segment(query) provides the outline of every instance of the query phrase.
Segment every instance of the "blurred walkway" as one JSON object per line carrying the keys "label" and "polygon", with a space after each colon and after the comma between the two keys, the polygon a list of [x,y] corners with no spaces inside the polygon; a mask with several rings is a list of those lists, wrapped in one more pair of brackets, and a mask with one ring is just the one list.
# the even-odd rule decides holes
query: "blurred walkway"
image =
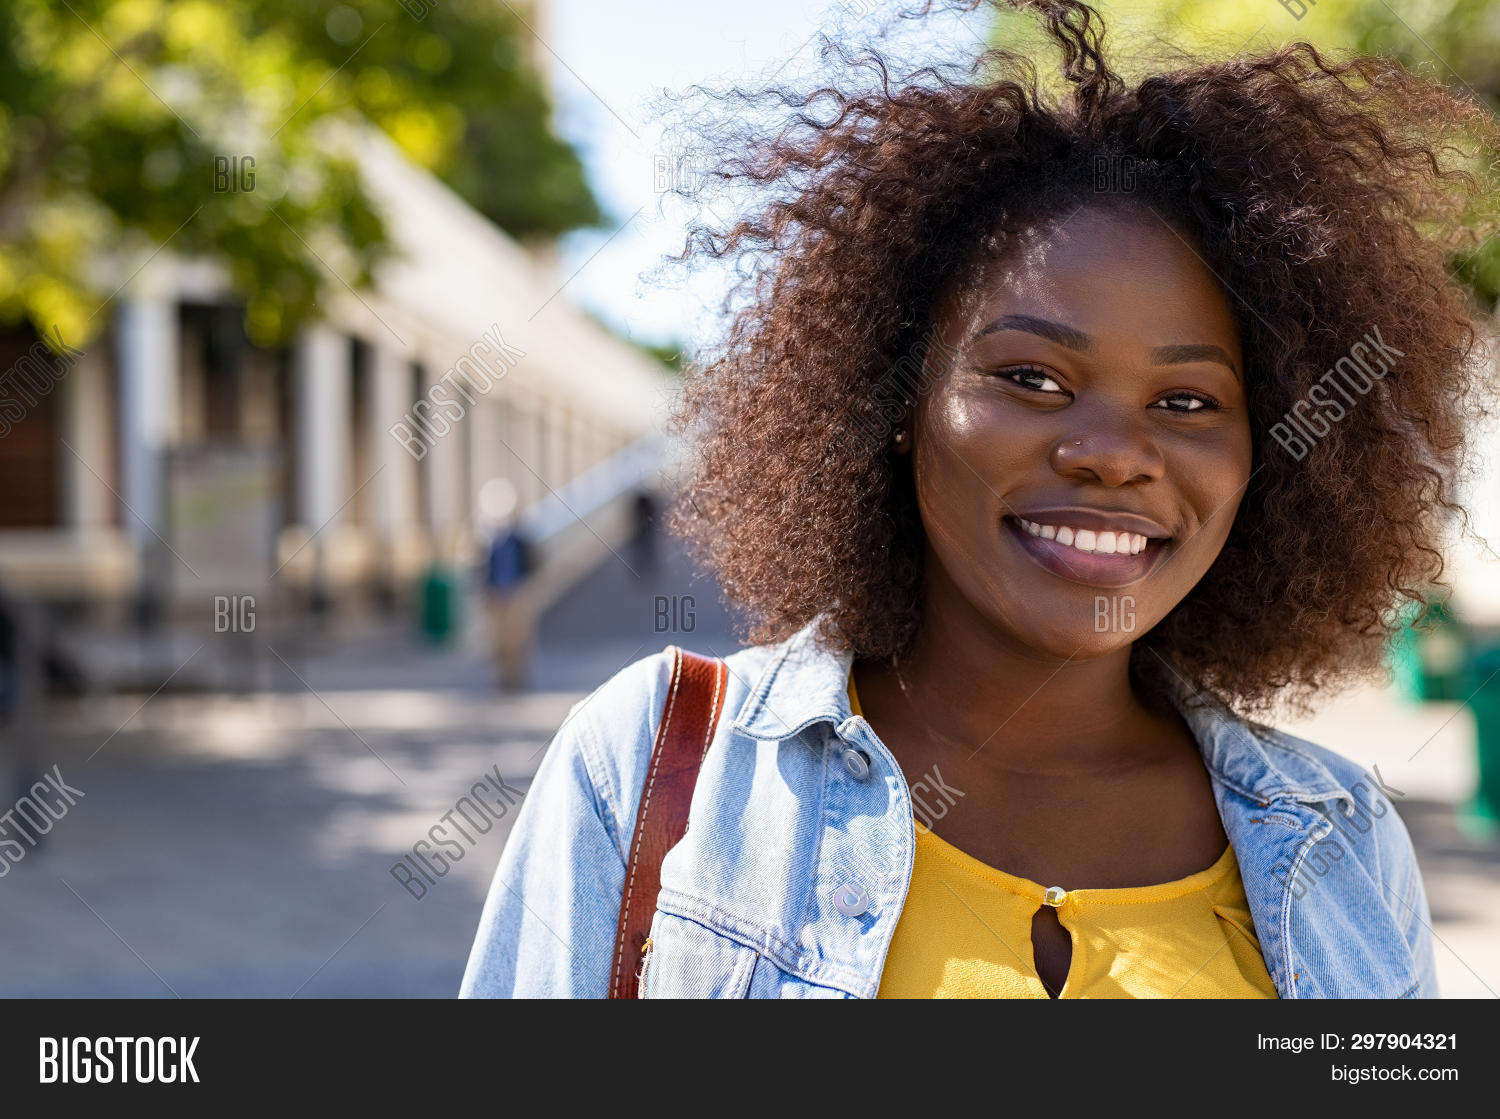
{"label": "blurred walkway", "polygon": [[[710,585],[692,582],[680,551],[666,545],[654,567],[632,551],[612,558],[544,619],[531,690],[510,697],[497,693],[480,618],[454,646],[434,650],[406,632],[370,629],[280,650],[269,693],[241,697],[176,693],[122,697],[76,710],[48,736],[44,761],[84,794],[39,846],[0,880],[0,996],[453,996],[457,989],[481,905],[514,812],[464,850],[449,873],[417,900],[391,875],[391,867],[496,766],[508,785],[523,790],[569,706],[620,667],[673,641],[707,653],[728,653],[735,643]],[[1297,731],[1380,768],[1385,781],[1406,793],[1397,804],[1415,836],[1431,895],[1444,993],[1490,997],[1500,988],[1500,847],[1467,837],[1455,827],[1453,807],[1472,787],[1472,721],[1455,705],[1404,706],[1382,692],[1352,697]]]}
{"label": "blurred walkway", "polygon": [[456,993],[484,896],[515,811],[462,851],[451,871],[415,900],[390,868],[496,766],[507,784],[523,791],[569,706],[625,664],[673,642],[727,654],[735,645],[711,586],[692,581],[680,550],[664,544],[656,562],[633,548],[611,558],[542,621],[531,689],[518,695],[498,694],[480,610],[452,646],[434,649],[405,629],[360,629],[313,641],[269,639],[272,692],[244,697],[175,693],[115,697],[78,707],[48,733],[42,761],[85,795],[0,881],[0,996],[452,996]]}

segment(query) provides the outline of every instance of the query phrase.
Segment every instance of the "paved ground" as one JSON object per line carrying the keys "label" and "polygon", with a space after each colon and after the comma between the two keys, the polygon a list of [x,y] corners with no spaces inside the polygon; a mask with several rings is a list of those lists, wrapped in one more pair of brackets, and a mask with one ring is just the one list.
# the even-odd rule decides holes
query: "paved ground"
{"label": "paved ground", "polygon": [[[0,996],[452,996],[456,991],[483,898],[513,813],[477,842],[420,901],[405,892],[389,869],[474,783],[498,766],[508,783],[523,790],[554,728],[575,700],[622,665],[674,641],[705,651],[728,652],[735,642],[709,588],[688,578],[681,556],[669,551],[653,569],[626,554],[639,579],[613,558],[546,618],[530,691],[509,697],[494,692],[479,623],[453,648],[432,650],[403,633],[373,628],[311,643],[265,635],[280,656],[265,671],[276,691],[247,697],[174,693],[113,699],[72,710],[44,738],[44,761],[84,794],[47,837],[0,881]],[[1442,978],[1447,994],[1492,997],[1500,987],[1500,845],[1467,837],[1455,826],[1453,806],[1472,783],[1472,723],[1456,706],[1408,707],[1375,692],[1354,698],[1302,730],[1373,765],[1404,794],[1398,806],[1416,836],[1432,899]],[[693,615],[693,632],[658,632],[659,601]]]}

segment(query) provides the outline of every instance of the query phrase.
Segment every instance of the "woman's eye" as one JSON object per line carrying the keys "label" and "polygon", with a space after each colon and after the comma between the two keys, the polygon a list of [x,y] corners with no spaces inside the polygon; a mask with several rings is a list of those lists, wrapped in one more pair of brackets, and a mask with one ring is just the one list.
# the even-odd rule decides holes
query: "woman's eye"
{"label": "woman's eye", "polygon": [[1056,380],[1043,369],[1032,367],[1023,367],[1007,370],[1003,373],[1004,377],[1021,386],[1036,391],[1051,393],[1060,393],[1064,391]]}
{"label": "woman's eye", "polygon": [[1210,398],[1186,393],[1179,393],[1163,398],[1152,406],[1176,412],[1193,412],[1218,408],[1218,403]]}

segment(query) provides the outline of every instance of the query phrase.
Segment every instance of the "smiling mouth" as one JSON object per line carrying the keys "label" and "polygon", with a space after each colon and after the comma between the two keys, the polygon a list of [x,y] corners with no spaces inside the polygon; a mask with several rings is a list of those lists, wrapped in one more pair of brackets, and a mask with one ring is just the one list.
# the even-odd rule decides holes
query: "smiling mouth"
{"label": "smiling mouth", "polygon": [[1147,577],[1164,556],[1171,542],[1171,537],[1154,537],[1133,531],[1090,528],[1062,523],[1048,523],[1009,515],[1004,518],[1004,524],[1030,558],[1054,575],[1083,585],[1101,587],[1123,587]]}
{"label": "smiling mouth", "polygon": [[1123,531],[1100,531],[1063,525],[1045,524],[1016,517],[1017,523],[1031,535],[1046,540],[1055,539],[1058,545],[1071,547],[1083,553],[1102,555],[1134,555],[1144,551],[1151,539],[1142,534]]}

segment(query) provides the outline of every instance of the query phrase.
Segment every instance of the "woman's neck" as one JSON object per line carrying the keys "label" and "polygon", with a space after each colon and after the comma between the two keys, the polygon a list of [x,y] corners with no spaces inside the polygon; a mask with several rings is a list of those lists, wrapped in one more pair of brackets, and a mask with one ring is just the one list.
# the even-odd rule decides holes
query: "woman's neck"
{"label": "woman's neck", "polygon": [[1159,741],[1163,723],[1176,721],[1144,705],[1131,685],[1129,644],[1105,655],[1087,658],[1029,648],[969,606],[941,594],[928,597],[919,631],[909,651],[895,661],[863,663],[857,676],[862,704],[876,725],[899,725],[937,742],[961,748],[976,762],[989,760],[1004,769],[1052,773],[1093,771],[1141,761],[1141,741]]}

